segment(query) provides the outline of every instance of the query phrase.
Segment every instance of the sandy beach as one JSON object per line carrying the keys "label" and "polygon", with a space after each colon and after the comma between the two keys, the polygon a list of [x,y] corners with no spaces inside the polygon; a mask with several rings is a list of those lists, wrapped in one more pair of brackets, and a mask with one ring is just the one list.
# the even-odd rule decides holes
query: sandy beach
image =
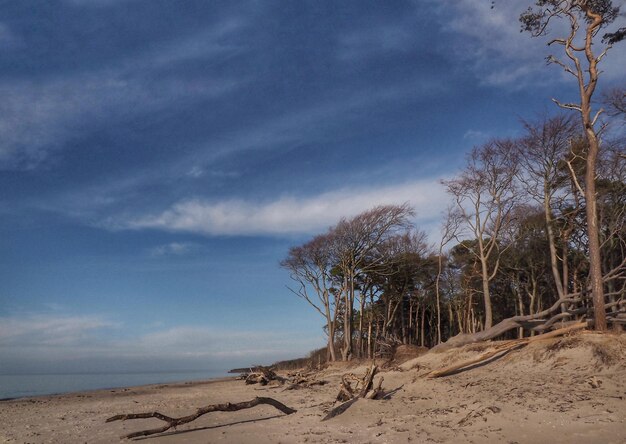
{"label": "sandy beach", "polygon": [[15,443],[107,443],[124,441],[120,437],[126,434],[163,425],[158,419],[144,419],[105,423],[107,418],[116,414],[155,411],[175,417],[194,413],[196,408],[210,404],[247,401],[260,396],[273,398],[296,410],[295,414],[285,415],[267,404],[240,411],[210,413],[175,430],[139,439],[157,443],[350,443],[458,442],[483,443],[626,443],[626,339],[586,333],[537,343],[509,353],[496,361],[453,375],[435,379],[424,377],[428,372],[488,350],[489,344],[469,346],[440,353],[428,353],[404,362],[388,362],[381,372],[388,397],[380,400],[360,399],[344,413],[323,423],[321,418],[334,406],[341,376],[345,373],[364,374],[368,363],[333,365],[319,372],[315,378],[326,381],[325,385],[289,390],[283,385],[247,385],[241,380],[230,379],[178,384],[167,384],[20,399],[0,402],[1,442]]}

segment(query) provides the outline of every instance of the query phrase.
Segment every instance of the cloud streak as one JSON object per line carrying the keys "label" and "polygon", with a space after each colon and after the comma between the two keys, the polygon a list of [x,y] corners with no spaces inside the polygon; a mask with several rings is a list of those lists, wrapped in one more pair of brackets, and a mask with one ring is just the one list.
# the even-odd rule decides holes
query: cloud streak
{"label": "cloud streak", "polygon": [[[206,76],[202,81],[189,81],[184,84],[174,78],[154,78],[154,72],[189,60],[222,56],[239,50],[224,43],[224,39],[244,26],[239,20],[227,20],[215,29],[181,39],[129,59],[122,59],[112,66],[103,69],[68,74],[63,76],[50,75],[35,79],[7,79],[0,82],[0,94],[3,98],[0,109],[0,170],[27,170],[36,168],[49,160],[50,153],[61,150],[99,122],[106,122],[109,126],[132,120],[133,116],[163,110],[184,104],[190,107],[195,101],[219,97],[233,91],[247,81],[243,78]],[[12,38],[7,28],[0,22],[0,46]]]}
{"label": "cloud streak", "polygon": [[150,249],[149,252],[150,256],[156,257],[177,256],[181,256],[189,254],[195,250],[200,246],[196,244],[189,242],[172,242],[167,244],[159,245]]}
{"label": "cloud streak", "polygon": [[416,210],[418,224],[438,216],[445,206],[447,200],[442,186],[435,180],[424,180],[396,185],[371,188],[346,188],[309,197],[301,198],[286,196],[263,203],[235,199],[211,202],[200,199],[190,199],[179,202],[161,213],[136,217],[125,220],[109,220],[108,227],[115,229],[153,229],[197,233],[207,235],[281,235],[314,233],[323,230],[337,222],[340,218],[353,216],[376,205],[410,203]]}
{"label": "cloud streak", "polygon": [[[516,1],[514,7],[504,1],[498,2],[477,2],[473,0],[448,0],[435,3],[443,27],[452,33],[454,40],[452,46],[455,56],[465,59],[484,85],[499,87],[504,86],[515,89],[561,81],[572,82],[571,78],[556,66],[546,68],[545,59],[550,54],[566,59],[560,46],[548,47],[547,43],[550,38],[566,34],[569,30],[566,20],[551,22],[549,38],[533,38],[528,33],[520,31],[519,15],[536,2],[529,0]],[[615,47],[610,55],[602,64],[605,77],[614,80],[621,78],[624,64],[626,60],[624,51],[619,52]]]}
{"label": "cloud streak", "polygon": [[83,316],[45,315],[39,314],[17,317],[10,317],[0,318],[0,347],[11,346],[25,347],[34,345],[43,346],[77,346],[93,333],[102,329],[113,328],[118,324],[94,315]]}
{"label": "cloud streak", "polygon": [[251,365],[257,362],[300,356],[323,343],[323,337],[297,336],[286,339],[285,333],[270,331],[217,329],[193,325],[178,325],[153,331],[142,335],[122,337],[125,326],[96,315],[68,315],[44,313],[45,314],[6,316],[0,319],[0,372],[24,371],[37,372],[53,370],[64,371],[96,371],[105,361],[108,367],[117,371],[132,369],[147,370],[146,363],[162,364],[164,369],[189,368],[205,368],[213,366]]}

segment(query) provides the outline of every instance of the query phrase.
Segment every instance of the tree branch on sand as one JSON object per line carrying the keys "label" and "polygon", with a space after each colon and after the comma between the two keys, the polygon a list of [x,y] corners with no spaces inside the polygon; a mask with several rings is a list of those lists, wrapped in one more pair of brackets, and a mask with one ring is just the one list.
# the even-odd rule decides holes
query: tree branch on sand
{"label": "tree branch on sand", "polygon": [[497,355],[502,354],[515,349],[523,347],[532,342],[553,338],[587,327],[589,324],[586,320],[554,331],[537,336],[526,338],[507,341],[501,344],[495,346],[495,348],[484,353],[476,357],[456,363],[444,368],[430,372],[427,377],[433,378],[445,376],[449,375],[457,371],[472,365],[483,363]]}
{"label": "tree branch on sand", "polygon": [[287,415],[297,412],[278,401],[272,398],[262,397],[257,397],[249,401],[233,403],[216,404],[198,408],[194,414],[178,418],[173,418],[162,414],[158,412],[151,412],[131,414],[122,414],[111,417],[106,420],[107,423],[120,420],[156,418],[168,423],[162,427],[131,433],[121,437],[128,439],[162,433],[174,427],[191,422],[208,413],[219,411],[236,411],[251,408],[263,404],[271,405]]}

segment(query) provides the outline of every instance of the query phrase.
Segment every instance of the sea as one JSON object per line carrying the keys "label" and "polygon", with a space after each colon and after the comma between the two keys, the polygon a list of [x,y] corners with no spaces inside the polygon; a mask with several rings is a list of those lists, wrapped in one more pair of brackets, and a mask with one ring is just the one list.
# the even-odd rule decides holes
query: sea
{"label": "sea", "polygon": [[0,400],[46,395],[103,389],[111,389],[143,385],[207,380],[229,376],[227,370],[213,371],[152,372],[112,373],[85,373],[63,374],[0,374]]}

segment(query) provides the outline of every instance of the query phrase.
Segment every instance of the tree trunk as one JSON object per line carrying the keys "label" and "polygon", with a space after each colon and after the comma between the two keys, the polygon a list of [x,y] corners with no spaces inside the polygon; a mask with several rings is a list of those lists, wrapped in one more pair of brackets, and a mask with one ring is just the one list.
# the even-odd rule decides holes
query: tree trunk
{"label": "tree trunk", "polygon": [[[565,297],[565,293],[558,265],[558,259],[556,249],[556,245],[554,233],[552,225],[552,210],[550,206],[550,195],[544,186],[544,212],[546,227],[546,231],[549,247],[552,274],[554,279],[557,291],[558,299],[562,299]],[[563,263],[567,261],[567,258],[565,255],[562,259]]]}
{"label": "tree trunk", "polygon": [[585,180],[585,193],[586,207],[587,229],[589,248],[590,271],[589,275],[593,300],[595,329],[601,331],[606,331],[607,327],[606,314],[604,306],[604,296],[602,274],[600,245],[598,229],[597,205],[595,179],[596,171],[596,161],[598,154],[598,142],[593,128],[589,125],[586,129],[589,148],[586,165]]}
{"label": "tree trunk", "polygon": [[440,282],[442,271],[443,266],[442,259],[442,254],[443,246],[444,245],[440,244],[438,260],[438,271],[435,282],[436,303],[437,323],[437,344],[441,343],[441,318],[440,295]]}
{"label": "tree trunk", "polygon": [[336,361],[336,354],[334,344],[335,330],[335,326],[333,321],[331,320],[329,324],[328,331],[329,335],[328,336],[328,349],[331,363]]}
{"label": "tree trunk", "polygon": [[360,298],[359,301],[360,305],[359,318],[359,325],[357,343],[358,355],[360,358],[364,356],[363,349],[363,314],[365,302],[364,301],[364,294],[360,294]]}
{"label": "tree trunk", "polygon": [[485,318],[485,329],[491,328],[493,323],[492,310],[489,285],[489,273],[487,265],[487,259],[481,257],[482,281],[483,294],[484,298]]}
{"label": "tree trunk", "polygon": [[421,318],[421,332],[420,336],[421,336],[420,340],[420,344],[423,348],[425,345],[425,307],[426,309],[425,305],[422,309]]}

